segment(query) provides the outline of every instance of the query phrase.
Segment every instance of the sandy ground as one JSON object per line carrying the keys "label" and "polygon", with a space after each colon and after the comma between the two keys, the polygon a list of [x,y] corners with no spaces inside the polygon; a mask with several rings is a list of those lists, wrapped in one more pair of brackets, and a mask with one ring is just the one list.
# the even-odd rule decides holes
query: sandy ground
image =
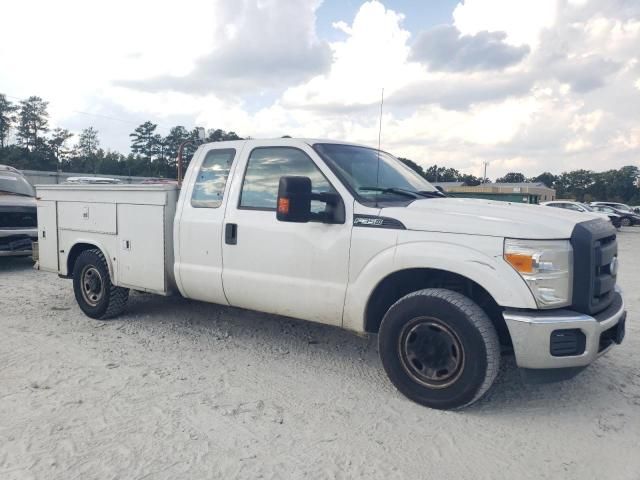
{"label": "sandy ground", "polygon": [[385,376],[377,355],[375,338],[366,339],[332,328],[180,299],[133,295],[127,315],[107,323],[86,318],[75,305],[71,282],[32,269],[28,260],[0,259],[0,479],[104,479],[247,478],[488,479],[591,478],[640,479],[640,254],[640,228],[623,231],[620,235],[621,278],[630,314],[627,340],[571,382],[538,386],[523,384],[512,361],[507,360],[496,385],[483,401],[462,412],[439,412],[415,405],[396,392]]}

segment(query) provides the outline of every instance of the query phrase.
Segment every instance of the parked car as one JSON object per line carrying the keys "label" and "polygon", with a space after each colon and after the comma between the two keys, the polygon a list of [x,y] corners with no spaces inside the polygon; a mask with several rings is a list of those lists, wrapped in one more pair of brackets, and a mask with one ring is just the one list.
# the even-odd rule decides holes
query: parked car
{"label": "parked car", "polygon": [[121,180],[107,177],[68,177],[64,183],[69,184],[121,184],[122,182]]}
{"label": "parked car", "polygon": [[621,216],[614,213],[608,213],[595,211],[592,207],[580,202],[560,200],[556,201],[541,202],[541,205],[557,208],[561,208],[574,211],[591,214],[599,217],[608,219],[616,228],[620,228],[621,224]]}
{"label": "parked car", "polygon": [[27,256],[32,254],[32,242],[37,240],[37,218],[35,190],[21,173],[14,168],[0,164],[0,257],[9,256]]}
{"label": "parked car", "polygon": [[176,179],[160,178],[148,178],[139,183],[144,184],[176,184],[178,183]]}
{"label": "parked car", "polygon": [[608,206],[620,211],[627,212],[635,213],[632,207],[622,203],[612,202],[591,202],[590,205],[595,207],[599,205]]}
{"label": "parked car", "polygon": [[640,214],[640,206],[630,206],[630,207],[635,213]]}
{"label": "parked car", "polygon": [[625,211],[614,208],[607,205],[601,204],[596,204],[592,206],[595,211],[610,214],[616,214],[620,216],[621,226],[631,226],[640,224],[640,215],[632,211]]}
{"label": "parked car", "polygon": [[616,231],[609,221],[558,209],[477,199],[445,197],[424,178],[392,156],[373,148],[340,142],[283,138],[210,143],[200,146],[191,161],[181,189],[176,185],[39,185],[40,268],[71,279],[79,308],[90,318],[107,319],[124,313],[130,289],[165,295],[176,293],[188,298],[328,324],[363,334],[377,334],[381,362],[392,383],[407,397],[423,405],[441,409],[460,408],[479,400],[494,382],[501,362],[501,346],[512,351],[525,376],[554,381],[573,376],[624,337],[626,314],[624,300],[616,284],[618,265]]}

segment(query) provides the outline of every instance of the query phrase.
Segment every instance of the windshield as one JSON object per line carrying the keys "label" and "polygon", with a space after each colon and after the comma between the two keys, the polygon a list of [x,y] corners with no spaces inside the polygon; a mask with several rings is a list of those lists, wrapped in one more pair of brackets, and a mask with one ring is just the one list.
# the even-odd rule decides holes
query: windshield
{"label": "windshield", "polygon": [[613,208],[606,206],[605,206],[600,205],[596,207],[597,211],[605,212],[610,213],[616,213],[616,212]]}
{"label": "windshield", "polygon": [[31,197],[35,196],[35,189],[28,183],[26,179],[19,174],[9,171],[0,171],[0,194],[6,193],[29,196]]}
{"label": "windshield", "polygon": [[626,212],[633,213],[632,209],[628,206],[624,204],[615,204],[617,205],[613,205],[613,208],[621,211]]}
{"label": "windshield", "polygon": [[388,153],[365,147],[337,144],[317,144],[313,147],[325,160],[336,174],[360,200],[367,202],[405,202],[414,200],[418,198],[439,197],[444,196],[425,179],[413,170]]}

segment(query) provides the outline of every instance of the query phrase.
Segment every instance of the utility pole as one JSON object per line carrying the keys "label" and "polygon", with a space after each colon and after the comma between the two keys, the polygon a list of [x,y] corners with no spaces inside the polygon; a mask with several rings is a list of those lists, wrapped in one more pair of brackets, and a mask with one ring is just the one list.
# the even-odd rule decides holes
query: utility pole
{"label": "utility pole", "polygon": [[487,175],[487,167],[489,162],[485,161],[483,161],[484,173],[482,179],[483,177],[483,183],[486,183]]}

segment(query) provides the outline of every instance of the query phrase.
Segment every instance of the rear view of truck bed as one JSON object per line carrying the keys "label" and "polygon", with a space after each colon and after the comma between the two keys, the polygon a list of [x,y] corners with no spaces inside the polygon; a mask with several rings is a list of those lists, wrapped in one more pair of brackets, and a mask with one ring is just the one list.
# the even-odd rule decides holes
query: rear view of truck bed
{"label": "rear view of truck bed", "polygon": [[174,185],[39,185],[37,189],[39,269],[70,277],[75,259],[83,251],[89,248],[99,248],[105,256],[114,284],[118,286],[165,295],[170,294],[174,290],[173,263],[173,225],[179,189]]}

